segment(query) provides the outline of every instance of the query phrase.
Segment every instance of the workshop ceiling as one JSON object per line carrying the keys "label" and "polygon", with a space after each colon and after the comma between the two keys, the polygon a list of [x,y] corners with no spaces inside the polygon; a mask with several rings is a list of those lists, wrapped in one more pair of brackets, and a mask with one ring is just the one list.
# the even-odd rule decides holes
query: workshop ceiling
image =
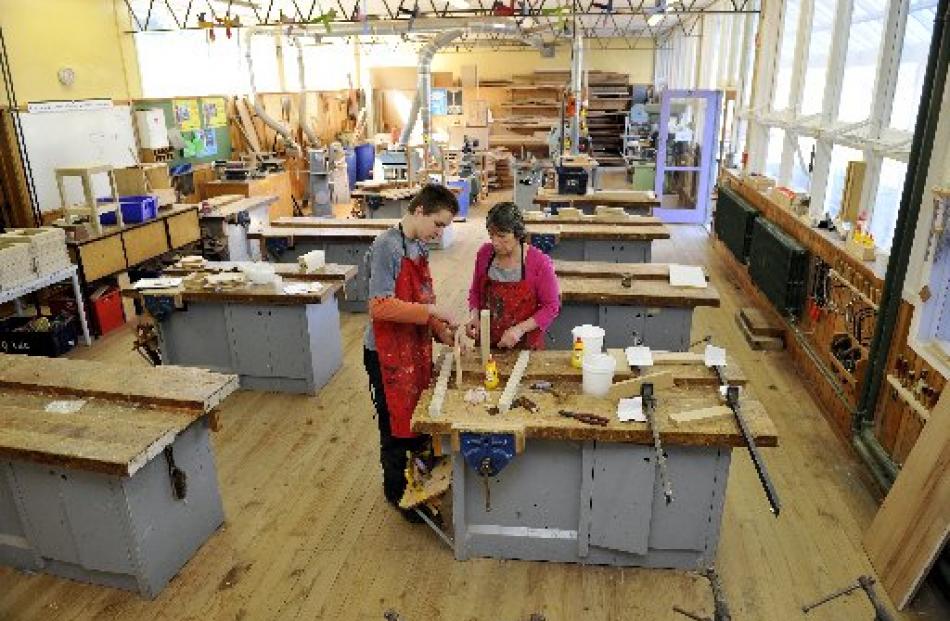
{"label": "workshop ceiling", "polygon": [[[673,32],[699,36],[701,17],[711,14],[745,14],[759,12],[762,0],[577,0],[571,3],[560,0],[124,0],[131,18],[132,32],[192,29],[233,26],[260,26],[291,29],[306,25],[311,32],[332,31],[335,25],[362,23],[368,28],[365,37],[374,38],[371,28],[374,22],[444,19],[446,29],[463,20],[506,20],[518,23],[522,30],[536,34],[549,41],[570,38],[576,23],[585,38],[595,40],[622,39],[642,47],[657,47]],[[503,45],[520,44],[512,39],[490,34],[471,34],[465,41]]]}

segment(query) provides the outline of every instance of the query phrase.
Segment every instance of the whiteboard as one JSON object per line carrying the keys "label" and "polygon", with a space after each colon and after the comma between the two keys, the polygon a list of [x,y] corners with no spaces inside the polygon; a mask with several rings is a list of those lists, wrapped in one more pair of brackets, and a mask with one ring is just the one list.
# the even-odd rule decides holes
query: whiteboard
{"label": "whiteboard", "polygon": [[[137,151],[129,105],[120,105],[104,109],[21,113],[24,149],[29,158],[39,206],[42,212],[62,208],[53,169],[64,167],[106,164],[121,167],[135,165]],[[79,178],[65,178],[67,199],[68,203],[82,203],[84,199]],[[109,196],[111,193],[106,175],[94,175],[93,183],[96,196]]]}

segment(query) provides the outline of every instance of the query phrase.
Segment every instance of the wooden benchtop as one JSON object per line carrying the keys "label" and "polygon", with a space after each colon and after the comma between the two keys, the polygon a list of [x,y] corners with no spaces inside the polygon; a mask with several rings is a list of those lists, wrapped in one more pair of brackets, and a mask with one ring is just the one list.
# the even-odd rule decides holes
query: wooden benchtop
{"label": "wooden benchtop", "polygon": [[[337,280],[348,281],[354,279],[358,271],[358,266],[330,263],[311,271],[306,271],[297,263],[267,263],[274,268],[275,273],[281,276],[286,280],[305,281],[332,281]],[[184,266],[179,262],[163,270],[163,275],[174,276],[184,276],[194,272],[217,273],[236,273],[241,271],[241,267],[254,262],[228,261],[208,261],[201,267]]]}
{"label": "wooden benchtop", "polygon": [[583,224],[587,225],[598,224],[606,224],[624,226],[654,226],[661,225],[662,221],[658,217],[631,215],[624,216],[610,215],[605,216],[589,215],[570,216],[556,215],[548,215],[538,211],[527,211],[523,213],[525,224],[541,223],[560,224]]}
{"label": "wooden benchtop", "polygon": [[[197,419],[203,416],[238,388],[238,376],[214,373],[201,369],[167,366],[139,368],[85,361],[31,357],[0,354],[0,457],[9,459],[122,476],[131,476],[173,442],[177,436]],[[73,414],[47,410],[52,401],[86,400]]]}
{"label": "wooden benchtop", "polygon": [[285,283],[278,286],[273,284],[257,285],[248,284],[244,286],[217,290],[213,289],[190,290],[182,286],[170,288],[138,290],[127,286],[120,291],[123,297],[134,298],[144,296],[170,296],[185,302],[204,302],[277,305],[301,305],[327,303],[343,289],[343,280],[326,280],[320,293],[287,293],[282,290]]}
{"label": "wooden benchtop", "polygon": [[96,398],[136,405],[177,409],[199,413],[207,413],[238,388],[237,376],[217,373],[198,368],[163,365],[151,368],[141,368],[90,361],[5,354],[0,354],[0,390],[16,390],[74,398]]}
{"label": "wooden benchtop", "polygon": [[[658,280],[669,281],[670,268],[669,264],[655,263],[621,263],[586,261],[553,260],[555,271],[558,276],[596,277],[610,278],[614,277],[621,278],[630,276],[635,280]],[[708,282],[708,273],[706,277]]]}
{"label": "wooden benchtop", "polygon": [[[305,216],[284,216],[271,221],[271,226],[277,228],[352,228],[385,229],[397,226],[401,220],[397,218],[336,218]],[[459,216],[452,219],[454,223],[465,222],[466,218]]]}
{"label": "wooden benchtop", "polygon": [[652,191],[626,190],[611,190],[607,191],[597,191],[592,194],[563,194],[539,192],[533,201],[538,204],[542,204],[551,202],[562,203],[600,204],[617,206],[624,205],[630,205],[659,206],[660,202]]}
{"label": "wooden benchtop", "polygon": [[257,208],[266,207],[277,202],[279,196],[273,195],[265,195],[261,196],[243,197],[233,201],[214,206],[210,211],[204,212],[199,212],[199,217],[203,219],[226,219],[234,216],[242,212]]}
{"label": "wooden benchtop", "polygon": [[633,280],[630,287],[623,287],[621,278],[583,277],[564,277],[558,276],[562,302],[670,307],[720,306],[720,297],[718,291],[710,284],[705,288],[683,287],[675,287],[662,280]]}
{"label": "wooden benchtop", "polygon": [[348,226],[323,228],[315,227],[283,227],[269,226],[256,230],[249,231],[247,237],[253,239],[269,239],[273,238],[298,239],[361,241],[372,242],[383,229],[363,228],[356,226]]}
{"label": "wooden benchtop", "polygon": [[[441,415],[435,419],[429,416],[429,408],[432,392],[431,388],[424,393],[413,414],[412,429],[418,433],[450,434],[466,430],[509,432],[523,429],[524,437],[568,441],[592,440],[652,445],[653,439],[651,431],[646,423],[619,421],[616,416],[617,402],[611,399],[591,397],[580,393],[579,374],[568,364],[549,365],[549,372],[565,369],[564,377],[553,381],[557,395],[530,390],[531,376],[523,380],[518,394],[527,397],[540,407],[539,413],[532,413],[522,408],[514,408],[505,414],[489,415],[488,407],[496,405],[505,384],[490,392],[487,403],[474,405],[464,402],[465,391],[481,384],[483,373],[463,373],[463,387],[456,390],[453,377],[445,397]],[[657,408],[655,416],[662,440],[667,446],[744,446],[744,440],[733,417],[674,426],[669,414],[712,407],[720,404],[718,384],[686,384],[657,390]],[[778,446],[777,432],[765,409],[750,393],[740,399],[743,414],[748,423],[757,444],[763,447]],[[560,416],[557,412],[562,409],[600,415],[611,421],[603,428]],[[535,352],[531,356],[543,358],[558,352]],[[476,358],[478,353],[472,352],[469,357]]]}
{"label": "wooden benchtop", "polygon": [[629,241],[664,239],[670,239],[670,231],[664,225],[648,226],[618,226],[610,224],[591,224],[527,223],[526,227],[528,234],[552,235],[559,239],[604,240]]}
{"label": "wooden benchtop", "polygon": [[[714,372],[703,364],[703,354],[692,352],[667,352],[653,351],[654,366],[644,370],[645,375],[658,371],[669,371],[673,374],[675,384],[684,386],[693,385],[714,386],[718,384],[718,380]],[[570,366],[572,351],[550,350],[539,354],[533,353],[524,377],[530,381],[539,380],[581,382],[583,370]],[[637,367],[630,368],[623,349],[608,349],[607,353],[613,356],[617,362],[614,378],[614,382],[635,378],[641,376],[641,369]],[[513,351],[495,350],[492,355],[496,362],[500,377],[504,380],[509,376],[519,352]],[[724,370],[725,377],[731,384],[744,385],[748,382],[741,369],[732,357],[727,355],[727,365]],[[479,356],[467,355],[463,357],[463,376],[483,373]]]}

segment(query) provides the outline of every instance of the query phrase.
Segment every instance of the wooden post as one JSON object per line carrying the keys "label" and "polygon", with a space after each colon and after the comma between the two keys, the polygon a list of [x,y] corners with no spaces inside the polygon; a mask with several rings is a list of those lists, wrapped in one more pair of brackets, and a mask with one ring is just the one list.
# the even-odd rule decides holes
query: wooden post
{"label": "wooden post", "polygon": [[487,363],[490,352],[490,311],[486,309],[480,310],[480,339],[482,366],[484,367]]}

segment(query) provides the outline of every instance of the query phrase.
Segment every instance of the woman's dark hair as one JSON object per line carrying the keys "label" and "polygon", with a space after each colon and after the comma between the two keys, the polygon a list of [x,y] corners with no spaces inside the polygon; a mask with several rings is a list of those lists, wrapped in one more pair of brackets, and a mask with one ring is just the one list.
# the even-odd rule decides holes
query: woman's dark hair
{"label": "woman's dark hair", "polygon": [[486,228],[501,233],[512,233],[519,241],[523,242],[527,239],[527,234],[522,214],[519,208],[513,202],[505,201],[495,204],[489,211],[486,217]]}

